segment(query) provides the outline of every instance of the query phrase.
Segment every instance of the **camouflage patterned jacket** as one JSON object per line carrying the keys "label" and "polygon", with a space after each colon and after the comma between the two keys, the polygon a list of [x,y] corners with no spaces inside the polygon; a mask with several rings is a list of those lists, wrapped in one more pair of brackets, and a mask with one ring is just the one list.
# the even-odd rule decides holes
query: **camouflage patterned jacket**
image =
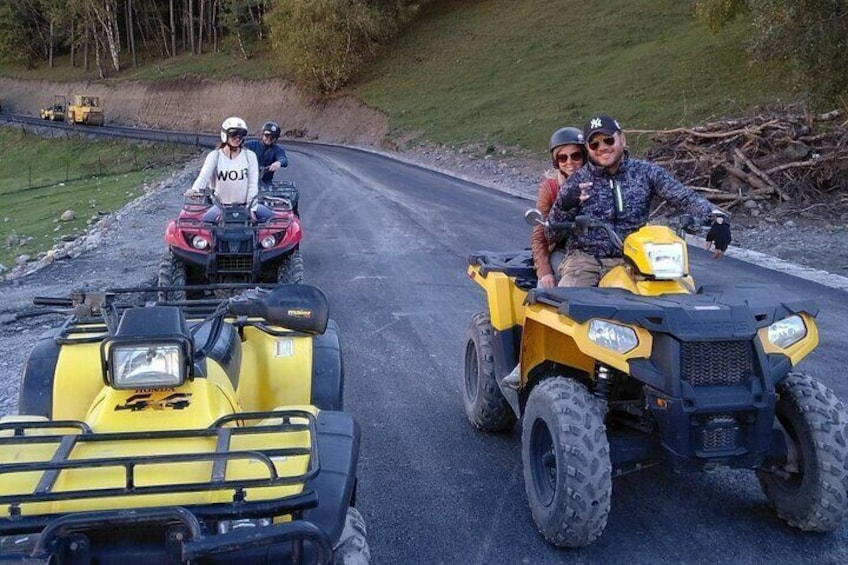
{"label": "camouflage patterned jacket", "polygon": [[[691,214],[697,221],[706,221],[714,207],[710,202],[676,180],[668,171],[657,165],[641,160],[631,159],[626,151],[614,175],[590,162],[569,177],[559,194],[547,218],[552,222],[570,221],[579,214],[609,223],[622,239],[647,223],[652,199],[657,195],[682,211]],[[566,248],[568,253],[577,248],[597,257],[621,257],[621,252],[615,249],[604,231],[591,228],[586,234],[577,236],[571,235]],[[568,208],[568,203],[574,201],[580,194],[579,184],[591,182],[592,186],[586,190],[589,197],[576,207]],[[545,234],[550,241],[558,241],[568,235],[565,231],[546,228]]]}

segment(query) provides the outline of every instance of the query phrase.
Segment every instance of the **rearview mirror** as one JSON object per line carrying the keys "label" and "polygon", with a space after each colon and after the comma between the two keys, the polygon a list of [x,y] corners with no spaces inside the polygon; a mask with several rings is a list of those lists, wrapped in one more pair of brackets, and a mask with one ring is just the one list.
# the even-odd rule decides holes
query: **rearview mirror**
{"label": "rearview mirror", "polygon": [[537,209],[528,209],[524,214],[524,219],[527,224],[532,226],[539,225],[544,225],[544,221],[541,212]]}

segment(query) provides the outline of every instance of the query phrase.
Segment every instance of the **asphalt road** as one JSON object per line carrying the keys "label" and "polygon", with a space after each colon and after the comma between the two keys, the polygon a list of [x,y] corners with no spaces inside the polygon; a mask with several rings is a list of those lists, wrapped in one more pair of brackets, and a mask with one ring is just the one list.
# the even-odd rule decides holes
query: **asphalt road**
{"label": "asphalt road", "polygon": [[[346,406],[363,428],[358,504],[366,519],[374,564],[603,563],[848,563],[848,523],[832,534],[808,534],[791,529],[771,511],[752,472],[732,471],[673,476],[658,468],[615,480],[612,509],[604,536],[582,550],[560,550],[548,544],[536,530],[525,497],[520,454],[520,427],[507,434],[486,434],[473,428],[465,419],[460,392],[462,337],[471,315],[485,308],[483,292],[465,276],[466,256],[477,250],[503,251],[527,246],[530,233],[521,216],[529,201],[361,151],[317,145],[286,144],[292,165],[278,176],[296,181],[301,193],[306,281],[323,289],[330,299],[331,315],[340,325],[346,369]],[[821,345],[801,367],[833,388],[841,399],[848,401],[844,367],[848,366],[847,293],[729,258],[716,262],[700,249],[689,248],[691,265],[697,282],[731,284],[766,280],[819,300]],[[165,218],[175,215],[182,187],[174,187],[168,198],[157,202],[156,219],[128,217],[127,228],[150,239],[119,247],[109,270],[93,268],[86,257],[51,265],[30,281],[53,288],[78,275],[109,279],[125,286],[153,281],[158,256],[165,250],[160,235]],[[16,372],[23,345],[0,361],[0,369],[7,380]],[[7,327],[3,339],[30,339],[41,327]],[[5,310],[15,307],[11,292],[29,285],[28,279],[4,287]],[[0,392],[5,413],[17,392],[8,381]],[[123,280],[134,275],[131,265],[148,280]]]}
{"label": "asphalt road", "polygon": [[[346,368],[346,407],[362,425],[359,504],[367,520],[374,563],[417,564],[611,562],[646,563],[848,563],[848,523],[834,534],[807,534],[788,527],[770,510],[753,472],[729,471],[673,476],[658,468],[615,480],[612,509],[604,536],[582,550],[557,550],[538,535],[527,505],[521,469],[520,427],[507,434],[488,434],[475,430],[465,419],[460,392],[462,335],[472,314],[485,308],[482,291],[465,276],[466,256],[474,250],[509,250],[528,245],[529,229],[520,218],[530,202],[368,153],[328,147],[290,150],[293,166],[285,173],[301,187],[301,211],[305,228],[304,254],[307,280],[325,290],[330,299],[331,313],[341,327]],[[802,366],[848,401],[848,389],[843,368],[848,366],[847,294],[729,258],[716,263],[702,250],[689,247],[693,272],[697,282],[729,284],[769,281],[819,300],[821,346]]]}

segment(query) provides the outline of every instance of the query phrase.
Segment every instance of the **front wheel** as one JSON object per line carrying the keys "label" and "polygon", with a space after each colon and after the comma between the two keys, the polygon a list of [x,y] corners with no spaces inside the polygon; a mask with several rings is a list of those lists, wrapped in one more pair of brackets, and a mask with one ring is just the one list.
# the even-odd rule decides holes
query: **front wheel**
{"label": "front wheel", "polygon": [[791,373],[777,386],[778,396],[775,426],[783,430],[787,445],[787,456],[779,468],[757,470],[757,475],[762,489],[779,516],[792,526],[807,531],[827,532],[837,528],[848,510],[848,419],[844,406],[825,385],[802,373]]}
{"label": "front wheel", "polygon": [[370,561],[370,550],[367,540],[367,533],[364,519],[356,508],[348,507],[344,528],[339,540],[333,549],[333,565],[367,565]]}
{"label": "front wheel", "polygon": [[304,271],[303,260],[299,249],[297,249],[283,259],[278,269],[278,273],[277,282],[283,284],[299,284],[303,283],[303,275]]}
{"label": "front wheel", "polygon": [[[185,286],[187,279],[186,266],[182,261],[169,251],[163,257],[160,262],[158,270],[158,287],[181,286]],[[158,294],[159,301],[167,301],[168,299],[176,301],[182,301],[186,300],[187,294],[185,290],[175,290],[173,291],[160,291]]]}
{"label": "front wheel", "polygon": [[562,377],[552,377],[544,380],[534,387],[527,401],[522,428],[522,455],[526,494],[533,518],[539,530],[548,541],[556,546],[574,548],[585,546],[597,539],[605,528],[610,509],[612,488],[610,452],[604,422],[606,408],[604,403],[576,381]]}
{"label": "front wheel", "polygon": [[482,312],[474,315],[465,333],[465,340],[463,371],[463,384],[462,388],[464,408],[468,419],[475,427],[485,431],[494,432],[511,430],[517,419],[508,402],[501,392],[496,379],[493,353],[494,330],[487,314]]}

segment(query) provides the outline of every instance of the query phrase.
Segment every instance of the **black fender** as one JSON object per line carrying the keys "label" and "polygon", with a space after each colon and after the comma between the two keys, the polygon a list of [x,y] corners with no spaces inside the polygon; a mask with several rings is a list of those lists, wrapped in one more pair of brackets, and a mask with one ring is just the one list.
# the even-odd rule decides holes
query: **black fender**
{"label": "black fender", "polygon": [[330,319],[324,333],[313,337],[313,354],[311,392],[311,404],[322,410],[332,410],[339,411],[343,410],[344,376],[344,368],[338,327],[335,321]]}
{"label": "black fender", "polygon": [[56,338],[60,333],[60,329],[53,329],[42,335],[29,355],[22,370],[19,395],[19,413],[26,415],[37,415],[52,419],[53,396],[55,374],[60,348]]}
{"label": "black fender", "polygon": [[318,506],[304,512],[304,518],[320,526],[334,543],[340,538],[345,522],[347,508],[353,505],[357,481],[357,470],[360,441],[360,429],[358,424],[349,413],[323,411],[318,414],[317,424],[318,438],[318,455],[320,459],[320,471],[316,477],[307,482],[306,488],[314,490],[318,495]]}

